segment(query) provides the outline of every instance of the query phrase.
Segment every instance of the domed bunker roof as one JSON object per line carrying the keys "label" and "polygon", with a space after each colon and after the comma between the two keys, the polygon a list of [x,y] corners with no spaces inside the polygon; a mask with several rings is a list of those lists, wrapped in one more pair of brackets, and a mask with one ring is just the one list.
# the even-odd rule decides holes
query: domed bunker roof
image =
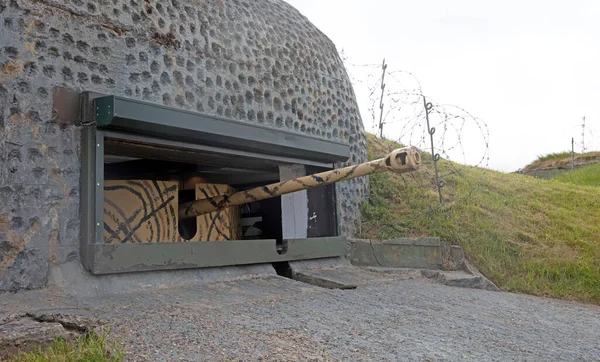
{"label": "domed bunker roof", "polygon": [[352,142],[363,129],[352,88],[341,60],[332,42],[293,7],[282,1],[271,0],[249,1],[178,1],[162,2],[114,0],[107,5],[94,2],[74,1],[59,6],[49,2],[17,1],[17,9],[11,9],[3,16],[8,38],[4,40],[3,49],[12,64],[6,65],[2,77],[9,81],[18,78],[20,86],[42,96],[51,92],[53,86],[64,84],[72,89],[91,90],[120,95],[308,134],[328,139]]}

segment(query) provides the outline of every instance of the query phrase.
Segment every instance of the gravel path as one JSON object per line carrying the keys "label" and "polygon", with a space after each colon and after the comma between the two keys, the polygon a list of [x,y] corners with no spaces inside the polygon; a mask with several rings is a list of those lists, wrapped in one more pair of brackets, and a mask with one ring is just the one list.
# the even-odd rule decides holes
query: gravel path
{"label": "gravel path", "polygon": [[[77,301],[76,310],[61,310],[70,313],[102,317],[110,321],[114,331],[122,335],[131,361],[204,360],[335,360],[410,361],[497,361],[520,360],[547,361],[600,360],[600,307],[520,295],[444,286],[425,280],[396,280],[370,283],[353,290],[329,290],[274,276],[236,281],[207,285],[192,285],[103,299]],[[46,310],[55,309],[66,301],[57,301],[55,305],[46,305]],[[0,308],[14,308],[14,304],[0,302]]]}

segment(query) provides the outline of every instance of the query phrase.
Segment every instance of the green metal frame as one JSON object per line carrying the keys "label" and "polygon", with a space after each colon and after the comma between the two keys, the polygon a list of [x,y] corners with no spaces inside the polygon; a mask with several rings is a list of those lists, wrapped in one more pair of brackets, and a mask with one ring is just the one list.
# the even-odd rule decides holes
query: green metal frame
{"label": "green metal frame", "polygon": [[[256,240],[137,244],[103,244],[104,167],[105,139],[115,139],[125,141],[159,143],[176,149],[193,150],[211,153],[226,153],[237,154],[255,162],[262,159],[266,162],[299,163],[332,167],[334,161],[344,158],[347,146],[307,137],[268,129],[268,133],[262,128],[243,123],[225,120],[117,97],[92,94],[83,94],[83,119],[88,121],[82,128],[81,216],[81,246],[80,253],[82,265],[93,274],[104,274],[196,268],[266,263],[333,257],[347,255],[347,238],[334,236],[330,237],[284,240],[284,250],[277,250],[276,240]],[[181,139],[173,140],[186,131],[186,127],[195,127],[187,132],[200,138],[186,136]],[[264,134],[244,143],[235,137],[250,136]],[[204,130],[205,122],[212,122],[211,132]],[[237,134],[236,127],[253,130]],[[320,147],[326,152],[314,152],[310,147]],[[213,142],[205,142],[206,135],[211,135]],[[163,131],[168,137],[160,137]],[[217,135],[215,130],[226,134]],[[175,125],[169,129],[172,120]],[[290,144],[283,144],[289,138]],[[169,121],[169,126],[161,117]]]}
{"label": "green metal frame", "polygon": [[172,243],[134,244],[98,244],[93,246],[92,251],[93,258],[91,271],[95,274],[105,274],[162,270],[168,270],[254,264],[333,257],[337,257],[346,254],[347,240],[343,237],[333,237],[331,238],[316,238],[287,240],[287,252],[281,254],[277,251],[276,240],[254,240]]}

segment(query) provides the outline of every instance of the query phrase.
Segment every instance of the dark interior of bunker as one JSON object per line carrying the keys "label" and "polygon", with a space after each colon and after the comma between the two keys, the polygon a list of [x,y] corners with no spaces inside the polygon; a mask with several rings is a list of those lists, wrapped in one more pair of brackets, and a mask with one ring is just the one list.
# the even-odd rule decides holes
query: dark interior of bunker
{"label": "dark interior of bunker", "polygon": [[[135,180],[146,179],[160,181],[176,181],[179,185],[178,196],[180,205],[195,200],[194,182],[200,180],[205,183],[224,184],[232,186],[237,192],[281,181],[279,169],[282,163],[270,160],[257,161],[238,156],[220,155],[202,152],[183,152],[175,148],[163,148],[139,142],[125,142],[121,140],[106,139],[104,146],[104,180]],[[279,251],[283,248],[283,234],[281,196],[247,203],[241,206],[241,223],[243,240],[258,239],[276,239]],[[335,222],[334,185],[327,185],[315,190],[308,189],[308,198],[311,208],[319,208],[319,215],[326,215],[320,226],[309,229],[309,237],[336,236]],[[196,219],[179,220],[178,231],[183,240],[188,240],[197,232]],[[309,173],[316,173],[326,170],[321,167],[312,166],[305,169]]]}

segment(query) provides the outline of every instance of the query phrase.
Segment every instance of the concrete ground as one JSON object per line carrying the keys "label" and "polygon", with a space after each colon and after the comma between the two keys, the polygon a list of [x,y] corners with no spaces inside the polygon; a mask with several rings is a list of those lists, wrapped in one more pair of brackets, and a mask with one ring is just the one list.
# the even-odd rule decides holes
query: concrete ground
{"label": "concrete ground", "polygon": [[362,271],[366,278],[355,289],[343,290],[322,288],[274,275],[214,283],[189,283],[171,287],[100,297],[66,297],[47,292],[31,292],[14,295],[0,295],[0,327],[9,314],[31,312],[101,318],[124,340],[129,361],[301,360],[324,361],[334,360],[381,361],[499,361],[520,360],[547,361],[600,360],[600,307],[515,294],[447,286],[422,278],[410,279]]}

